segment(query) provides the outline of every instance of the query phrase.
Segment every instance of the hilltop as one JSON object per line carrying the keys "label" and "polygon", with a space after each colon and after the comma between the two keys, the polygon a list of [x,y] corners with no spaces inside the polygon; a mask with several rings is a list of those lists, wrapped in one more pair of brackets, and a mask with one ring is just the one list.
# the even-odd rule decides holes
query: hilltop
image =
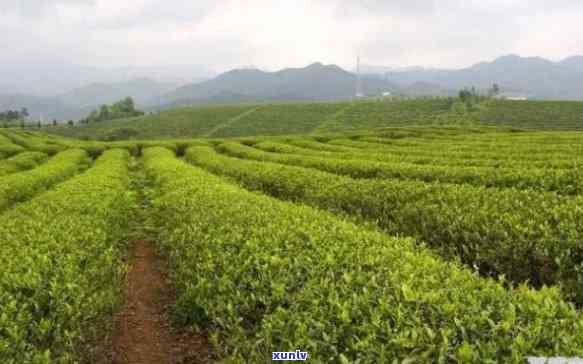
{"label": "hilltop", "polygon": [[451,111],[452,100],[447,98],[422,98],[409,100],[380,100],[349,102],[301,102],[279,103],[251,103],[235,105],[211,105],[184,107],[134,118],[97,122],[82,126],[70,127],[44,128],[47,132],[77,138],[103,140],[212,137],[239,137],[261,135],[286,135],[317,134],[329,132],[359,130],[396,126],[457,124],[479,124],[526,128],[583,129],[583,102],[555,101],[489,101],[488,106],[478,111],[459,116]]}
{"label": "hilltop", "polygon": [[[154,112],[192,105],[259,103],[287,101],[345,101],[351,99],[355,94],[356,74],[335,65],[327,65],[317,62],[304,67],[283,69],[272,73],[254,68],[233,69],[213,77],[209,75],[201,80],[194,71],[190,80],[185,76],[179,80],[174,77],[161,77],[165,70],[125,71],[126,77],[110,75],[101,82],[91,81],[61,92],[62,87],[56,87],[54,94],[44,93],[40,96],[15,86],[0,86],[0,107],[4,109],[15,109],[28,108],[34,121],[41,117],[45,120],[78,120],[87,116],[89,112],[103,104],[107,104],[128,96],[132,96],[140,109]],[[504,94],[524,96],[530,99],[555,100],[583,100],[583,56],[572,56],[557,62],[538,57],[522,57],[515,55],[506,55],[489,62],[481,62],[466,68],[453,70],[413,67],[395,68],[363,65],[362,88],[366,95],[378,95],[384,92],[408,96],[453,96],[462,88],[473,86],[483,90],[497,82]],[[78,76],[80,71],[73,67],[71,73]],[[185,67],[181,72],[189,73]],[[145,73],[153,77],[142,77]],[[126,76],[141,76],[131,78]]]}
{"label": "hilltop", "polygon": [[[303,100],[341,100],[353,98],[355,91],[356,75],[335,65],[325,65],[321,63],[314,63],[302,68],[289,68],[274,72],[268,72],[255,69],[237,69],[222,74],[210,80],[199,83],[184,86],[161,97],[160,104],[185,105],[197,103],[222,102],[232,102],[241,99],[248,101],[280,101]],[[397,91],[397,86],[383,80],[372,78],[364,78],[363,83],[363,93],[368,94],[378,94],[383,91]]]}
{"label": "hilltop", "polygon": [[387,79],[401,87],[407,87],[418,82],[432,84],[435,90],[431,94],[435,94],[438,89],[458,90],[464,87],[473,86],[480,88],[488,88],[494,83],[498,83],[504,91],[518,92],[535,99],[560,99],[583,100],[583,56],[572,56],[558,62],[554,62],[540,57],[523,57],[516,55],[506,55],[489,62],[481,62],[466,68],[455,70],[415,68],[405,69],[396,69],[366,66],[365,71]]}

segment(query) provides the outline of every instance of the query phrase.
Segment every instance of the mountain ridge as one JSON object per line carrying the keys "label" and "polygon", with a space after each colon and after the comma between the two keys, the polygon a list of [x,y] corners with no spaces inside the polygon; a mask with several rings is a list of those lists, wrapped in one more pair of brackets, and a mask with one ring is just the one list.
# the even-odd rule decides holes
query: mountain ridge
{"label": "mountain ridge", "polygon": [[[265,71],[252,67],[233,69],[201,82],[191,82],[179,87],[169,83],[162,83],[144,76],[117,82],[93,82],[63,93],[42,97],[20,92],[0,93],[0,109],[15,109],[28,108],[33,118],[68,120],[84,118],[91,110],[102,104],[109,104],[127,96],[133,97],[138,107],[148,111],[162,110],[185,105],[287,101],[323,101],[352,99],[355,94],[356,74],[333,64],[314,62],[304,67],[287,68],[276,71]],[[477,63],[462,69],[439,69],[416,67],[404,67],[362,66],[362,89],[365,94],[378,95],[386,91],[413,96],[453,96],[459,89],[473,86],[483,90],[496,83],[501,87],[503,94],[523,95],[533,99],[550,99],[583,100],[583,56],[574,55],[555,62],[541,57],[524,57],[514,54],[507,54],[490,61]]]}
{"label": "mountain ridge", "polygon": [[401,87],[406,87],[419,82],[433,84],[437,87],[450,90],[458,90],[465,87],[475,86],[482,89],[488,88],[494,83],[499,84],[503,91],[508,90],[521,93],[535,99],[562,99],[583,100],[583,56],[571,56],[557,62],[540,57],[524,57],[514,54],[508,54],[487,62],[480,62],[465,68],[453,70],[439,69],[418,69],[406,71],[375,74],[380,78],[387,78]]}
{"label": "mountain ridge", "polygon": [[[326,65],[316,62],[301,68],[288,68],[273,72],[263,71],[256,69],[237,69],[225,72],[214,78],[200,83],[185,85],[163,96],[164,103],[172,103],[182,99],[184,103],[197,103],[203,100],[213,98],[222,93],[228,92],[246,96],[250,99],[269,101],[298,100],[320,100],[349,99],[355,95],[356,75],[343,69],[336,65]],[[383,80],[364,77],[363,82],[363,92],[371,94],[377,94],[381,91],[394,91],[398,89],[395,85]]]}

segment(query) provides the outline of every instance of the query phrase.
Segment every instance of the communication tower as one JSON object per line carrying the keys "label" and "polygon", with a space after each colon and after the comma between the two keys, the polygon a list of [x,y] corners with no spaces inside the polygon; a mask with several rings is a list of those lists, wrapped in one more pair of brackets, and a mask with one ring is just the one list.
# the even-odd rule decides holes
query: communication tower
{"label": "communication tower", "polygon": [[356,69],[357,73],[355,91],[355,95],[357,98],[361,98],[365,96],[364,95],[362,88],[362,80],[360,70],[360,57],[357,57],[357,65]]}

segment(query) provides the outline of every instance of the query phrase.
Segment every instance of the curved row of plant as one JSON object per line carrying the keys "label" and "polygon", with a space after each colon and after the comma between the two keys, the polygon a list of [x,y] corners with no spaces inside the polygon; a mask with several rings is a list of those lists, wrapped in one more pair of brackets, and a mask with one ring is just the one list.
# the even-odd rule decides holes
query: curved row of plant
{"label": "curved row of plant", "polygon": [[44,135],[36,132],[15,130],[2,131],[19,145],[20,151],[28,150],[37,151],[42,151],[51,155],[63,150],[70,149],[82,149],[87,151],[92,158],[98,158],[105,150],[114,149],[126,149],[134,155],[140,155],[142,150],[150,147],[159,146],[171,149],[183,154],[186,149],[190,146],[207,145],[207,141],[194,139],[152,140],[134,140],[107,142],[99,141],[85,141],[65,138],[52,135]]}
{"label": "curved row of plant", "polygon": [[158,146],[167,148],[183,154],[186,149],[190,146],[205,145],[209,144],[204,140],[185,140],[181,139],[169,140],[135,140],[108,142],[96,141],[83,141],[71,139],[61,139],[63,138],[53,141],[64,148],[77,148],[86,150],[94,159],[106,150],[113,149],[126,149],[133,155],[139,156],[142,150],[148,148]]}
{"label": "curved row of plant", "polygon": [[0,178],[0,210],[4,209],[15,203],[24,201],[85,169],[90,165],[91,161],[86,152],[79,149],[71,149],[59,153],[53,157],[47,162],[31,170],[8,175]]}
{"label": "curved row of plant", "polygon": [[514,282],[530,281],[536,288],[545,284],[562,284],[569,297],[579,303],[583,303],[583,210],[583,197],[562,197],[553,193],[539,193],[509,189],[499,189],[406,180],[355,179],[301,167],[239,159],[220,155],[209,147],[194,147],[189,149],[186,156],[187,160],[217,173],[233,177],[249,189],[262,191],[277,197],[306,203],[333,211],[360,216],[374,222],[391,233],[415,237],[429,244],[449,258],[458,257],[467,265],[477,267],[483,274],[492,275],[504,274]]}
{"label": "curved row of plant", "polygon": [[34,168],[47,161],[48,157],[45,153],[39,152],[24,152],[13,157],[0,161],[0,177],[3,176],[21,171],[28,170]]}
{"label": "curved row of plant", "polygon": [[[288,140],[283,142],[263,141],[255,143],[246,143],[256,148],[270,152],[339,159],[349,159],[393,163],[409,163],[421,165],[460,166],[470,167],[535,168],[562,169],[573,168],[583,163],[582,159],[580,163],[573,159],[558,159],[546,161],[530,161],[524,162],[519,160],[499,161],[501,160],[457,158],[447,156],[415,155],[388,153],[376,150],[364,150],[356,149],[340,151],[335,152],[318,149],[318,145],[326,145],[321,143],[305,141],[304,147],[294,145],[297,141]],[[313,149],[307,147],[309,142]]]}
{"label": "curved row of plant", "polygon": [[2,134],[0,134],[0,159],[6,158],[14,155],[24,151],[25,149],[21,146],[14,144],[9,138]]}
{"label": "curved row of plant", "polygon": [[544,191],[555,191],[562,194],[574,195],[583,192],[583,175],[577,170],[569,170],[521,169],[451,166],[427,165],[420,165],[409,163],[391,163],[360,160],[349,160],[317,157],[306,155],[283,154],[264,151],[233,142],[229,142],[218,145],[218,150],[229,155],[241,158],[275,162],[284,164],[301,166],[356,178],[403,179],[412,179],[430,182],[434,181],[451,183],[468,184],[478,186],[507,188],[530,189]]}
{"label": "curved row of plant", "polygon": [[36,151],[45,153],[49,155],[53,155],[67,148],[49,140],[48,138],[42,138],[35,134],[30,132],[24,132],[12,130],[8,131],[3,131],[4,135],[8,138],[15,144],[27,150],[32,151]]}
{"label": "curved row of plant", "polygon": [[[160,228],[158,239],[170,260],[171,276],[178,290],[177,314],[185,323],[210,330],[218,357],[238,362],[264,362],[270,359],[272,351],[308,351],[312,362],[386,362],[390,361],[479,363],[488,362],[522,363],[526,355],[579,355],[583,352],[582,321],[576,310],[564,302],[555,288],[536,291],[523,287],[508,290],[500,283],[480,277],[454,263],[443,262],[424,249],[419,249],[411,240],[394,238],[347,222],[323,211],[249,192],[175,158],[172,152],[159,148],[145,150],[144,156],[147,173],[156,183],[160,195],[154,202],[156,221]],[[212,154],[204,154],[203,148],[195,148],[188,151],[188,159],[205,159],[207,166],[215,165]],[[249,168],[252,164],[242,164],[242,168]]]}
{"label": "curved row of plant", "polygon": [[[411,156],[428,156],[448,158],[484,159],[504,161],[543,162],[559,160],[567,158],[572,159],[572,155],[563,153],[545,154],[519,153],[497,152],[496,150],[488,151],[457,151],[453,150],[447,151],[443,151],[436,148],[426,148],[426,149],[415,147],[394,146],[377,143],[346,139],[329,140],[327,144],[340,146],[357,148],[363,150],[373,150],[396,154],[403,154]],[[581,158],[575,157],[575,161],[581,163]]]}
{"label": "curved row of plant", "polygon": [[120,242],[126,231],[130,202],[128,192],[128,151],[110,150],[98,159],[90,170],[23,204],[0,216],[0,240],[2,244],[0,255],[0,362],[7,364],[34,363],[78,363],[82,357],[91,355],[92,340],[103,335],[101,322],[117,306],[124,269],[122,258],[124,250]]}
{"label": "curved row of plant", "polygon": [[497,151],[543,153],[567,153],[580,152],[583,148],[581,137],[583,134],[577,135],[578,139],[564,139],[557,135],[553,143],[545,143],[539,138],[532,137],[512,138],[508,138],[504,135],[496,134],[495,136],[487,138],[483,136],[475,137],[456,136],[448,138],[417,138],[395,139],[389,137],[371,136],[359,136],[355,139],[362,141],[396,146],[419,147],[423,148],[428,147],[446,150],[464,150],[487,151],[495,147]]}
{"label": "curved row of plant", "polygon": [[[411,162],[430,160],[438,160],[442,164],[447,164],[490,167],[505,166],[511,167],[515,165],[528,167],[533,166],[537,168],[549,168],[556,169],[577,167],[583,163],[583,161],[572,156],[566,159],[564,155],[549,156],[545,159],[533,160],[525,160],[499,154],[486,153],[470,155],[466,153],[443,153],[436,150],[424,150],[401,148],[395,148],[389,149],[382,145],[360,142],[352,140],[336,140],[331,144],[311,140],[301,139],[292,139],[284,141],[286,144],[312,150],[319,152],[329,152],[350,155],[359,155],[359,159],[368,159],[377,158],[382,160],[386,159],[401,160]],[[369,155],[365,158],[360,157],[362,154]]]}

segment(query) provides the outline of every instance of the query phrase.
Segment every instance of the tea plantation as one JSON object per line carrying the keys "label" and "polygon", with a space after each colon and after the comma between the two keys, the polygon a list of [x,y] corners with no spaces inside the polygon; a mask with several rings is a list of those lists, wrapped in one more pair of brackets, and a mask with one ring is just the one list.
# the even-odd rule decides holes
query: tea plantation
{"label": "tea plantation", "polygon": [[[150,241],[167,265],[167,276],[172,292],[167,324],[204,337],[211,351],[210,362],[269,363],[272,351],[306,351],[313,363],[525,363],[527,357],[583,357],[583,171],[583,130],[583,105],[576,103],[499,101],[465,116],[467,124],[452,114],[445,99],[347,103],[292,103],[186,108],[144,117],[69,128],[51,128],[50,134],[24,129],[0,129],[0,363],[95,363],[120,309],[132,260],[131,246],[138,238]],[[131,137],[117,138],[123,128],[130,128]]]}

